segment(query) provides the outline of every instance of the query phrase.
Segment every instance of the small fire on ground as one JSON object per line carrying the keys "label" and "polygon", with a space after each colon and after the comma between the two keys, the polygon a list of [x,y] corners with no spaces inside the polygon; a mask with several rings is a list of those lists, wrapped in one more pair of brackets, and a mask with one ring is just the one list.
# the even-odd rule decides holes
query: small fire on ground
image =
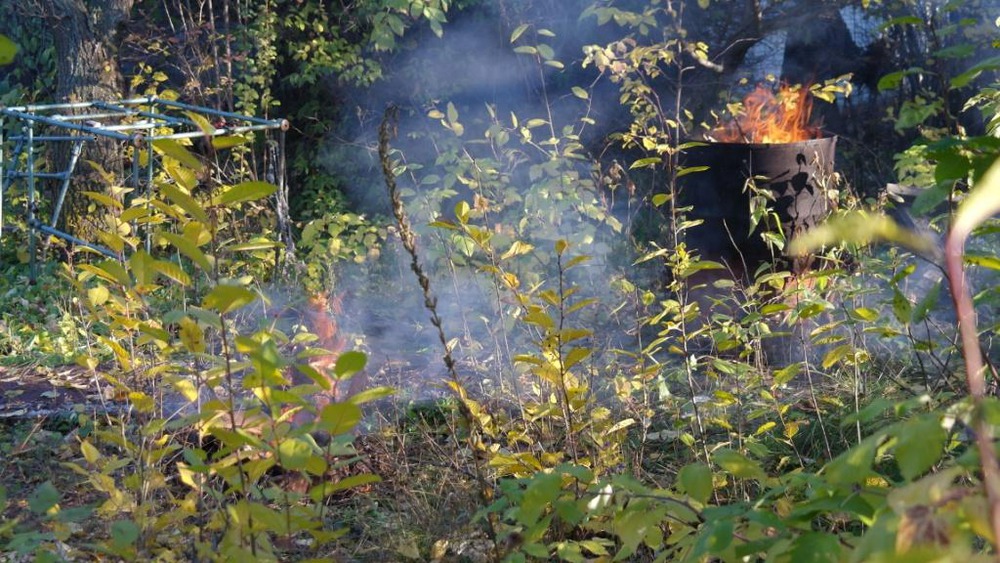
{"label": "small fire on ground", "polygon": [[735,116],[711,132],[711,139],[719,142],[744,143],[789,143],[821,138],[820,126],[810,124],[812,109],[812,99],[808,86],[790,86],[782,83],[776,93],[769,87],[760,84],[745,97],[740,108],[732,112]]}

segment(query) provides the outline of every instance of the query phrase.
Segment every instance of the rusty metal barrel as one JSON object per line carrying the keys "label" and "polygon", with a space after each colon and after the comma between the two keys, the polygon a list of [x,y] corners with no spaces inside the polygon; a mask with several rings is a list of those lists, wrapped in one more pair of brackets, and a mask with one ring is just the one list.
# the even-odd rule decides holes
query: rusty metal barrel
{"label": "rusty metal barrel", "polygon": [[752,276],[762,265],[778,261],[798,274],[808,269],[810,260],[797,258],[793,260],[782,254],[775,256],[761,236],[763,229],[762,225],[751,231],[750,209],[751,191],[748,187],[751,182],[759,190],[766,190],[771,194],[769,209],[777,213],[786,241],[813,227],[829,215],[832,207],[827,191],[833,173],[836,136],[798,142],[774,144],[708,143],[686,149],[680,156],[680,164],[685,167],[709,167],[703,171],[690,173],[680,178],[679,204],[693,207],[687,214],[689,219],[699,219],[703,222],[685,232],[688,248],[698,251],[702,258],[724,262],[733,270]]}

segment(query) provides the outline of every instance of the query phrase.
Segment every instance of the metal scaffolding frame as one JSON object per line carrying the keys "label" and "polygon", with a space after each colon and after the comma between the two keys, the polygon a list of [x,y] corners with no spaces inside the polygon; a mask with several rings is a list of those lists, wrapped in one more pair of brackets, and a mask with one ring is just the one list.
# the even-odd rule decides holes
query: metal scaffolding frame
{"label": "metal scaffolding frame", "polygon": [[[136,156],[142,146],[151,147],[154,141],[193,139],[271,130],[278,130],[275,182],[279,185],[278,195],[286,200],[278,202],[279,225],[287,219],[287,189],[285,183],[285,135],[290,123],[284,119],[272,120],[242,115],[155,97],[141,97],[110,102],[94,101],[87,102],[0,107],[0,238],[4,222],[4,198],[13,182],[24,180],[27,192],[26,223],[29,229],[30,278],[36,279],[36,247],[39,233],[56,237],[116,259],[122,258],[109,249],[93,242],[83,240],[57,228],[65,197],[71,186],[72,177],[85,143],[105,139],[117,141],[131,148]],[[36,144],[71,143],[66,171],[36,171]],[[156,160],[153,151],[149,149],[144,174],[138,157],[133,156],[129,185],[135,194],[151,195]],[[36,182],[40,180],[54,180],[60,183],[49,222],[40,219]],[[206,132],[189,114],[200,116],[218,124]],[[15,132],[20,125],[20,132],[4,138],[7,119],[12,120]],[[14,145],[8,156],[4,150],[6,142]],[[147,231],[146,244],[148,250],[150,242]]]}

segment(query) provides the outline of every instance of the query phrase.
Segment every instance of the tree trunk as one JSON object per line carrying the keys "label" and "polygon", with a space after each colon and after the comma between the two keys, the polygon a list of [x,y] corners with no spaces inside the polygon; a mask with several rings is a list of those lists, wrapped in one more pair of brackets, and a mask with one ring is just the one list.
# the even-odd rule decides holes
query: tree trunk
{"label": "tree trunk", "polygon": [[[39,0],[39,6],[52,32],[56,54],[58,75],[57,96],[61,101],[74,102],[97,101],[114,101],[121,98],[124,91],[122,77],[118,66],[116,38],[119,26],[127,21],[136,0]],[[96,225],[87,209],[91,202],[82,192],[86,190],[104,191],[107,185],[86,161],[92,161],[120,180],[123,176],[124,145],[108,138],[86,144],[73,176],[60,222],[66,230],[85,240],[92,241]],[[69,146],[57,146],[50,157],[53,169],[59,171],[66,170],[69,157]]]}

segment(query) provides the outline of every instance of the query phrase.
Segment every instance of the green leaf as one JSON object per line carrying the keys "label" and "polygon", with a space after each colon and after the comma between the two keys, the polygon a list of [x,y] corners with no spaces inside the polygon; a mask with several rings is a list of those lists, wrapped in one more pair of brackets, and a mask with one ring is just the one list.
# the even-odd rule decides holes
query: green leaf
{"label": "green leaf", "polygon": [[198,221],[205,223],[209,222],[209,217],[206,211],[199,202],[190,195],[174,185],[164,182],[158,182],[157,187],[163,196],[172,203],[178,206]]}
{"label": "green leaf", "polygon": [[809,563],[836,563],[841,560],[841,548],[839,540],[836,535],[820,532],[808,532],[795,539],[790,554],[790,561]]}
{"label": "green leaf", "polygon": [[953,89],[961,88],[967,86],[981,74],[986,71],[995,70],[1000,69],[1000,56],[996,56],[987,59],[978,63],[952,79],[950,83]]}
{"label": "green leaf", "polygon": [[368,484],[381,482],[382,479],[378,476],[373,474],[359,474],[349,476],[334,482],[326,482],[311,489],[309,493],[310,497],[316,502],[320,502],[326,497],[340,491]]}
{"label": "green leaf", "polygon": [[589,98],[589,93],[584,89],[578,86],[573,86],[571,90],[574,96],[585,100]]}
{"label": "green leaf", "polygon": [[774,372],[773,377],[774,378],[773,387],[779,387],[786,384],[798,374],[801,371],[802,363],[793,363]]}
{"label": "green leaf", "polygon": [[121,520],[113,523],[111,527],[112,544],[116,550],[120,550],[124,549],[134,544],[139,537],[140,530],[138,526],[133,522],[129,520]]}
{"label": "green leaf", "polygon": [[18,46],[6,36],[0,34],[0,66],[11,64],[16,56],[18,50]]}
{"label": "green leaf", "polygon": [[129,266],[136,280],[136,284],[143,285],[154,283],[156,277],[156,273],[154,266],[156,260],[148,253],[144,250],[137,250],[129,259]]}
{"label": "green leaf", "polygon": [[37,514],[44,514],[57,505],[60,495],[51,482],[47,481],[37,487],[31,494],[28,499],[28,505],[30,510]]}
{"label": "green leaf", "polygon": [[712,454],[713,461],[735,477],[749,479],[762,479],[767,476],[759,464],[734,450],[726,448],[723,448],[716,451]]}
{"label": "green leaf", "polygon": [[169,139],[159,139],[152,142],[155,151],[175,159],[183,165],[193,170],[200,172],[203,167],[202,162],[186,148],[175,140]]}
{"label": "green leaf", "polygon": [[630,170],[637,169],[654,166],[658,165],[662,163],[662,157],[646,157],[644,158],[638,159],[631,164],[629,168]]}
{"label": "green leaf", "polygon": [[707,166],[691,166],[689,167],[683,167],[677,172],[676,177],[679,178],[688,175],[688,174],[700,172],[708,170],[711,167]]}
{"label": "green leaf", "polygon": [[180,266],[172,262],[164,260],[156,260],[153,265],[155,271],[164,276],[185,287],[191,285],[191,279],[187,272],[183,270]]}
{"label": "green leaf", "polygon": [[283,243],[262,238],[258,238],[248,242],[226,246],[223,250],[225,252],[244,252],[266,250],[271,250],[284,247]]}
{"label": "green leaf", "polygon": [[667,512],[663,507],[644,509],[640,507],[632,508],[622,511],[615,517],[613,529],[621,541],[622,547],[616,555],[614,560],[623,560],[631,557],[642,543],[650,543],[650,539],[655,540],[658,534],[662,539],[661,525]]}
{"label": "green leaf", "polygon": [[81,265],[81,269],[86,269],[95,273],[107,280],[117,283],[125,287],[131,286],[131,278],[127,270],[117,261],[108,259],[100,262],[92,269],[83,267],[88,265]]}
{"label": "green leaf", "polygon": [[282,467],[295,471],[304,470],[307,465],[314,452],[311,445],[303,439],[294,437],[288,438],[280,442],[278,448],[279,461]]}
{"label": "green leaf", "polygon": [[880,432],[866,438],[852,448],[836,457],[824,467],[823,472],[831,484],[838,485],[853,485],[865,481],[871,473],[876,451],[878,446],[884,437],[884,433]]}
{"label": "green leaf", "polygon": [[212,138],[212,146],[217,150],[224,150],[245,144],[249,141],[246,138],[237,136],[217,136]]}
{"label": "green leaf", "polygon": [[123,204],[115,198],[103,193],[90,191],[82,191],[81,193],[94,201],[99,203],[104,206],[113,209],[123,209]]}
{"label": "green leaf", "polygon": [[926,294],[912,309],[910,323],[914,324],[922,322],[927,318],[929,314],[936,306],[938,302],[942,287],[942,281],[939,280],[928,290]]}
{"label": "green leaf", "polygon": [[693,549],[694,555],[699,556],[706,554],[713,555],[719,554],[731,545],[733,537],[734,528],[732,520],[727,519],[710,521],[704,526]]}
{"label": "green leaf", "polygon": [[517,514],[517,521],[525,526],[530,527],[537,523],[545,511],[546,507],[557,499],[562,491],[562,477],[554,473],[538,473],[532,478],[523,494]]}
{"label": "green leaf", "polygon": [[384,386],[380,386],[364,390],[351,396],[346,401],[356,405],[357,405],[391,396],[396,392],[392,387]]}
{"label": "green leaf", "polygon": [[920,17],[916,16],[899,16],[889,20],[879,26],[879,30],[882,31],[894,26],[911,25],[921,25],[925,22]]}
{"label": "green leaf", "polygon": [[703,463],[698,462],[684,466],[678,474],[678,483],[683,491],[693,499],[703,504],[707,502],[711,496],[714,489],[712,473],[711,469]]}
{"label": "green leaf", "polygon": [[941,458],[947,437],[947,433],[937,415],[931,414],[907,421],[899,427],[895,452],[897,463],[901,473],[905,479],[912,480],[926,472]]}
{"label": "green leaf", "polygon": [[213,201],[214,204],[225,206],[260,199],[271,195],[277,190],[277,186],[271,183],[262,181],[247,181],[233,186],[224,192]]}
{"label": "green leaf", "polygon": [[991,255],[968,253],[964,256],[965,264],[974,265],[994,270],[1000,270],[1000,257]]}
{"label": "green leaf", "polygon": [[334,368],[334,372],[338,378],[347,378],[359,372],[365,368],[367,361],[367,357],[364,353],[357,351],[349,351],[343,353],[338,357]]}
{"label": "green leaf", "polygon": [[240,308],[251,303],[256,300],[257,294],[241,286],[227,285],[218,285],[211,290],[205,297],[202,304],[204,308],[218,311],[221,315]]}
{"label": "green leaf", "polygon": [[212,263],[207,255],[205,255],[197,245],[187,237],[173,233],[166,232],[162,232],[158,235],[171,244],[182,254],[191,260],[206,273],[211,273],[213,269]]}
{"label": "green leaf", "polygon": [[328,405],[321,410],[317,425],[319,429],[323,430],[334,436],[347,433],[351,431],[361,419],[361,410],[356,404],[346,403],[335,403]]}
{"label": "green leaf", "polygon": [[868,322],[872,322],[878,319],[879,315],[877,311],[873,309],[865,307],[859,307],[852,310],[852,316],[859,320]]}

